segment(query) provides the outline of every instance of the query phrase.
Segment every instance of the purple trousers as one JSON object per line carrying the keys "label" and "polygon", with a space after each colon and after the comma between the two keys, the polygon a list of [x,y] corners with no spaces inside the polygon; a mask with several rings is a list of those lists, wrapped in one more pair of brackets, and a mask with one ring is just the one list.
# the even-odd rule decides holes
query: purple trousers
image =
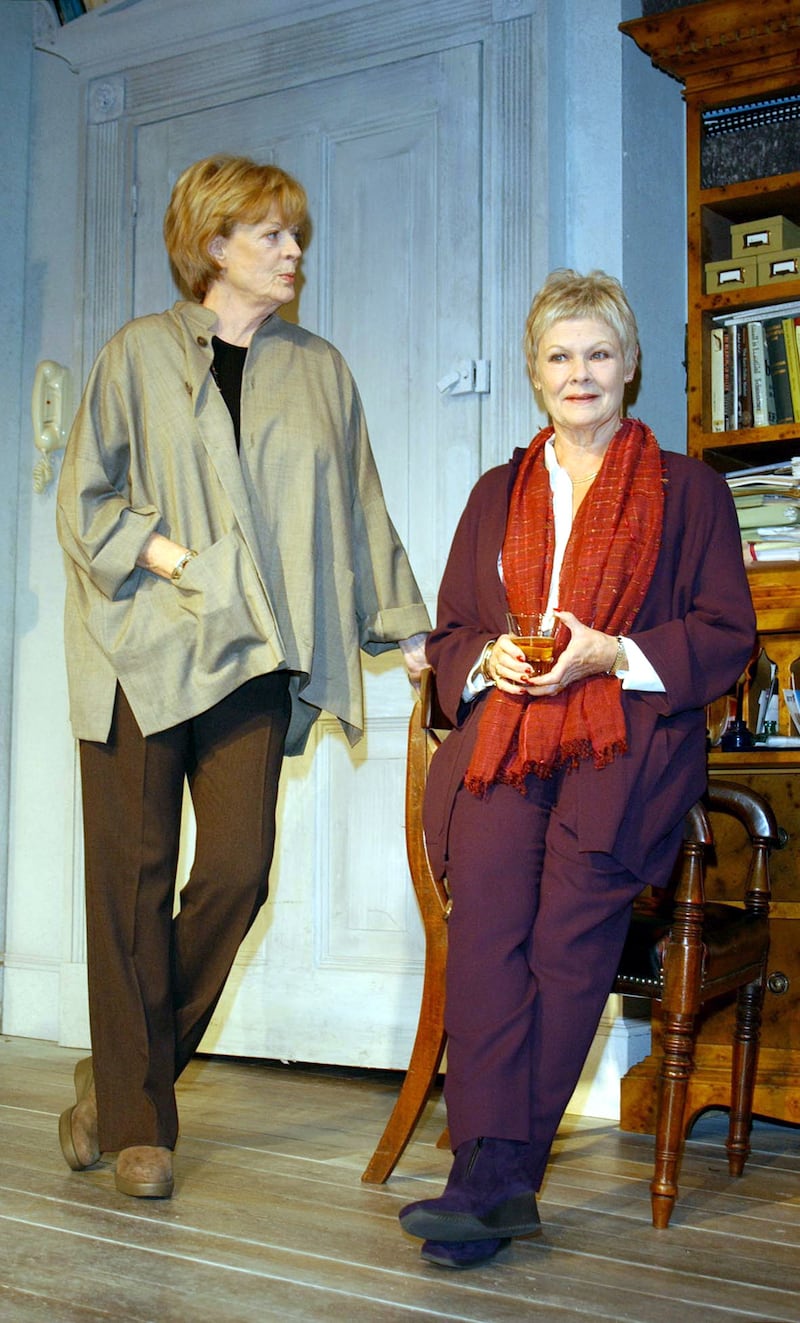
{"label": "purple trousers", "polygon": [[526,797],[508,786],[497,785],[481,800],[462,787],[456,798],[450,830],[447,877],[453,901],[449,924],[445,1023],[448,1037],[445,1094],[452,1147],[481,1136],[530,1142],[535,1188],[539,1187],[556,1130],[578,1080],[614,980],[640,881],[606,855],[579,852],[574,828],[573,785],[568,772],[543,781],[531,775]]}
{"label": "purple trousers", "polygon": [[[173,1084],[196,1049],[212,1015],[241,942],[266,899],[275,835],[275,808],[290,707],[286,672],[256,677],[201,715],[153,736],[143,737],[120,688],[108,743],[80,742],[84,819],[89,1005],[101,1151],[114,1151],[133,1145],[174,1147],[179,1129]],[[191,872],[174,913],[184,785],[188,781],[196,822],[196,846]]]}

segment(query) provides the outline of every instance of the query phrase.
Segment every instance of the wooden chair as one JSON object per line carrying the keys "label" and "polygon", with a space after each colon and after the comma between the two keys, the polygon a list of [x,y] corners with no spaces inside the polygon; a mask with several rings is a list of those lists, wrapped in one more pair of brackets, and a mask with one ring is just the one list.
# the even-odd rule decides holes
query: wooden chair
{"label": "wooden chair", "polygon": [[422,806],[430,761],[451,725],[439,708],[433,671],[428,667],[422,673],[419,696],[412,710],[409,722],[406,776],[405,816],[406,847],[411,876],[423,922],[425,937],[425,965],[418,1026],[410,1060],[399,1096],[376,1150],[362,1176],[363,1182],[382,1183],[387,1180],[404,1150],[418,1122],[436,1078],[445,1048],[444,1012],[445,972],[447,948],[447,921],[451,904],[445,883],[434,878],[429,864],[422,823]]}
{"label": "wooden chair", "polygon": [[[727,1148],[730,1174],[741,1175],[747,1157],[769,939],[769,852],[782,841],[769,803],[746,787],[714,780],[704,801],[696,804],[687,816],[684,846],[671,890],[643,895],[637,902],[614,990],[661,1001],[664,1049],[659,1081],[659,1102],[655,1141],[655,1169],[651,1187],[653,1226],[666,1228],[677,1196],[677,1178],[684,1138],[692,1118],[686,1115],[687,1085],[692,1070],[696,1016],[704,1001],[736,993],[737,1007],[733,1037],[730,1120]],[[418,1029],[407,1072],[389,1121],[361,1180],[380,1184],[389,1177],[415,1129],[435,1081],[445,1047],[444,1002],[447,925],[450,903],[446,885],[432,876],[422,830],[422,802],[430,760],[450,726],[437,703],[433,671],[426,670],[409,725],[406,795],[406,839],[411,874],[423,920],[426,940],[425,969]],[[749,859],[743,860],[742,905],[704,902],[705,854],[714,844],[708,814],[731,814],[743,824],[750,839]]]}

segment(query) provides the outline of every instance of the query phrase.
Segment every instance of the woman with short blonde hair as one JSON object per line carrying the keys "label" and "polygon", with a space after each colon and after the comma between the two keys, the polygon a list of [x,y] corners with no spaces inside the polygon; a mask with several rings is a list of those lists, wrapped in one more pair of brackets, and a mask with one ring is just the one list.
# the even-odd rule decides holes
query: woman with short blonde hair
{"label": "woman with short blonde hair", "polygon": [[604,322],[615,331],[620,343],[626,368],[634,368],[638,355],[638,330],[635,316],[619,280],[597,269],[584,276],[568,268],[560,268],[550,274],[532,302],[525,328],[524,347],[529,374],[532,378],[539,342],[543,334],[557,321],[590,318]]}
{"label": "woman with short blonde hair", "polygon": [[[548,427],[477,483],[457,529],[439,593],[438,620],[426,646],[442,709],[455,727],[432,758],[424,805],[425,842],[435,875],[446,876],[450,894],[445,1021],[449,1044],[445,1094],[454,1159],[445,1192],[401,1209],[403,1229],[423,1240],[422,1258],[449,1268],[463,1268],[496,1256],[515,1237],[539,1234],[537,1198],[558,1124],[577,1083],[617,969],[635,896],[645,885],[666,886],[682,840],[684,817],[707,783],[705,705],[732,686],[751,654],[755,624],[732,500],[722,476],[695,460],[662,448],[644,422],[625,416],[624,396],[637,364],[636,322],[619,283],[604,273],[553,272],[533,301],[524,339],[531,381],[551,417]],[[549,649],[549,660],[538,662],[529,633]]]}

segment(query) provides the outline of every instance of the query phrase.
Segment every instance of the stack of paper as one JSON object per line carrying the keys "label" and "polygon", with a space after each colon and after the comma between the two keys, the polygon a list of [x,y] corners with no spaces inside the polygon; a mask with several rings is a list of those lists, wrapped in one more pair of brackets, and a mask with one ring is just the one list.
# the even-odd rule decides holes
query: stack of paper
{"label": "stack of paper", "polygon": [[742,536],[743,553],[746,564],[768,561],[800,561],[800,457],[782,464],[746,470],[727,475],[727,482],[732,493]]}

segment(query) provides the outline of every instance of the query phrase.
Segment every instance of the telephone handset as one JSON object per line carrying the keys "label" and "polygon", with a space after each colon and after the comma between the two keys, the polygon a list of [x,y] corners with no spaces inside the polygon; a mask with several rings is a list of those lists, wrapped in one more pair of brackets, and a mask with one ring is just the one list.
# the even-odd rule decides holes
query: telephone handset
{"label": "telephone handset", "polygon": [[42,360],[36,368],[32,393],[32,415],[34,444],[41,453],[41,457],[34,466],[33,475],[34,491],[41,493],[53,479],[54,473],[51,457],[53,452],[64,447],[66,439],[70,401],[70,375],[67,368],[51,360]]}

